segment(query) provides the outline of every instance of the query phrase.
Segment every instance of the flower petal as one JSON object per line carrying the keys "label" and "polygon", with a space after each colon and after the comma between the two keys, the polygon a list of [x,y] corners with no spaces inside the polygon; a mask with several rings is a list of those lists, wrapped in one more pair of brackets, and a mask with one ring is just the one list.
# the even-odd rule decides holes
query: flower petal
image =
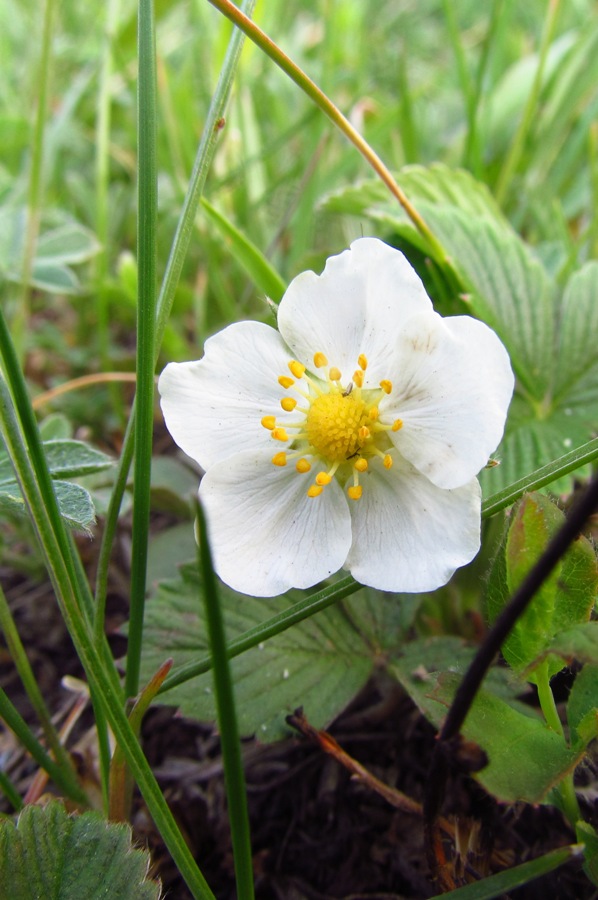
{"label": "flower petal", "polygon": [[431,303],[419,278],[401,252],[374,238],[363,238],[352,242],[350,249],[328,259],[320,277],[311,271],[302,273],[291,282],[279,306],[278,325],[282,336],[301,362],[313,369],[313,354],[319,350],[326,355],[330,364],[340,368],[345,383],[350,381],[360,354],[366,354],[369,363],[363,387],[378,386],[380,380],[388,377],[388,362],[394,355],[396,336],[409,318],[416,313],[432,310]]}
{"label": "flower petal", "polygon": [[204,357],[198,361],[169,364],[161,374],[158,385],[166,425],[176,443],[206,470],[216,462],[244,449],[272,448],[272,453],[276,452],[270,433],[260,423],[264,415],[276,415],[283,425],[288,415],[280,407],[282,390],[277,380],[279,375],[289,374],[287,366],[290,355],[277,331],[263,323],[247,321],[231,325],[206,341]]}
{"label": "flower petal", "polygon": [[363,496],[350,506],[353,523],[353,543],[345,565],[357,581],[380,590],[415,593],[433,590],[445,584],[457,568],[471,561],[480,547],[481,493],[477,478],[454,490],[439,489],[405,461],[399,461],[389,470],[373,466],[363,481]]}
{"label": "flower petal", "polygon": [[315,470],[307,476],[298,474],[292,465],[282,468],[272,465],[270,453],[245,451],[211,467],[202,480],[199,493],[206,510],[215,568],[221,579],[237,591],[255,596],[274,596],[294,587],[307,589],[343,567],[351,542],[351,522],[346,499],[337,481],[330,483],[319,497],[309,498],[306,493]]}
{"label": "flower petal", "polygon": [[466,316],[443,319],[436,314],[412,317],[398,337],[396,367],[391,376],[394,390],[380,410],[386,420],[400,418],[404,423],[400,431],[389,433],[399,452],[440,488],[454,488],[466,483],[481,470],[501,440],[508,407],[513,392],[514,380],[507,352],[495,333],[482,322]]}

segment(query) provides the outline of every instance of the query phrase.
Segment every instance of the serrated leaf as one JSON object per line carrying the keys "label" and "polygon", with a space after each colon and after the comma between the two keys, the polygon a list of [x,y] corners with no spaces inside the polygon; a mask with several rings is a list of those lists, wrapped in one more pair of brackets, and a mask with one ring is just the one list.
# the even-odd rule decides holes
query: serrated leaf
{"label": "serrated leaf", "polygon": [[[86,489],[75,483],[56,480],[54,486],[60,512],[69,527],[87,532],[95,522],[95,510],[90,494]],[[7,513],[25,516],[28,514],[18,483],[13,478],[13,481],[5,481],[0,487],[0,510]]]}
{"label": "serrated leaf", "polygon": [[[338,714],[364,684],[373,669],[373,661],[362,639],[339,609],[331,608],[301,623],[232,660],[231,665],[235,688],[240,732],[245,735],[254,734],[261,740],[270,741],[289,735],[283,719],[298,706],[304,705],[315,727],[324,727]],[[195,566],[182,566],[180,578],[162,583],[146,607],[143,648],[143,676],[147,681],[166,657],[174,657],[175,667],[204,658],[208,652],[200,580]],[[292,601],[287,597],[267,599],[243,596],[222,585],[220,593],[227,637],[230,641],[289,606]],[[210,722],[216,718],[212,689],[212,675],[208,672],[161,695],[163,702],[177,705],[185,715]]]}
{"label": "serrated leaf", "polygon": [[74,264],[84,262],[90,259],[100,251],[100,245],[92,231],[75,222],[68,222],[44,233],[39,237],[36,250],[36,263],[41,265]]}
{"label": "serrated leaf", "polygon": [[590,740],[597,736],[598,728],[598,665],[585,665],[577,675],[574,682],[567,701],[567,719],[573,742],[581,741],[583,746],[587,746]]}
{"label": "serrated leaf", "polygon": [[[528,668],[537,666],[554,642],[558,648],[558,635],[575,623],[587,622],[598,590],[598,570],[595,553],[588,539],[580,537],[573,544],[542,585],[525,611],[518,619],[502,647],[503,656],[514,670],[534,682],[536,676]],[[487,611],[491,621],[497,618],[506,603],[542,553],[551,537],[565,521],[562,512],[546,497],[536,492],[525,496],[515,509],[506,538],[499,551],[487,587]],[[551,656],[548,666],[549,676],[563,668],[563,661]]]}
{"label": "serrated leaf", "polygon": [[0,820],[0,884],[4,885],[13,900],[38,900],[43,897],[65,900],[97,900],[108,897],[112,900],[159,900],[160,886],[146,878],[150,862],[147,852],[132,848],[131,829],[127,825],[107,823],[99,814],[92,812],[69,816],[59,801],[52,801],[45,807],[27,806],[20,815],[16,825],[9,819]]}

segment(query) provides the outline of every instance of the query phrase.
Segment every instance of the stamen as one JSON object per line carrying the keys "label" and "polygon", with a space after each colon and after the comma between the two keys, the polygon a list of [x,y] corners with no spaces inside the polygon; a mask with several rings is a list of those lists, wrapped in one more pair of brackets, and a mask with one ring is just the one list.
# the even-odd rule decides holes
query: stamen
{"label": "stamen", "polygon": [[280,441],[285,442],[289,440],[288,435],[286,431],[283,427],[277,426],[272,431],[272,437],[276,440]]}
{"label": "stamen", "polygon": [[354,485],[349,487],[347,492],[350,499],[355,500],[359,500],[362,495],[362,489],[361,485]]}
{"label": "stamen", "polygon": [[286,390],[287,390],[296,383],[294,380],[288,376],[283,375],[278,377],[278,383]]}
{"label": "stamen", "polygon": [[272,459],[272,463],[277,466],[282,467],[286,466],[287,462],[287,457],[285,452],[281,451],[275,455]]}
{"label": "stamen", "polygon": [[284,397],[280,402],[282,409],[288,412],[293,411],[297,404],[297,401],[289,397]]}
{"label": "stamen", "polygon": [[301,458],[296,462],[295,467],[298,473],[304,474],[310,471],[311,465],[306,458]]}
{"label": "stamen", "polygon": [[354,371],[353,377],[353,381],[360,389],[363,385],[364,373],[361,369]]}
{"label": "stamen", "polygon": [[324,353],[319,351],[314,354],[313,360],[316,368],[322,368],[328,364],[327,358]]}
{"label": "stamen", "polygon": [[261,420],[261,425],[268,430],[272,431],[275,427],[276,423],[276,417],[272,415],[266,415]]}
{"label": "stamen", "polygon": [[296,378],[301,379],[305,373],[306,367],[296,360],[292,360],[288,362],[288,366],[291,372]]}
{"label": "stamen", "polygon": [[358,432],[359,438],[364,441],[369,438],[371,433],[369,428],[365,425],[362,425]]}
{"label": "stamen", "polygon": [[386,469],[390,469],[391,468],[393,464],[393,460],[390,454],[386,454],[383,459],[383,464]]}
{"label": "stamen", "polygon": [[341,380],[342,376],[341,372],[338,368],[333,366],[329,371],[329,379],[333,382],[337,382]]}
{"label": "stamen", "polygon": [[368,467],[368,463],[367,459],[361,457],[354,462],[354,468],[361,473],[367,471]]}
{"label": "stamen", "polygon": [[400,419],[396,419],[393,424],[391,430],[395,432],[399,430],[403,427],[403,421]]}
{"label": "stamen", "polygon": [[379,415],[379,410],[377,406],[372,406],[368,413],[368,417],[372,420],[375,421],[378,419]]}
{"label": "stamen", "polygon": [[390,394],[392,390],[392,382],[388,380],[385,379],[380,382],[380,386],[382,389],[386,394]]}
{"label": "stamen", "polygon": [[358,358],[358,364],[364,372],[367,368],[368,363],[367,358],[364,354],[360,354]]}
{"label": "stamen", "polygon": [[332,476],[328,473],[324,472],[317,473],[316,480],[317,485],[325,486],[329,484],[332,480]]}
{"label": "stamen", "polygon": [[314,498],[320,495],[323,491],[323,487],[319,485],[314,484],[309,487],[307,494],[308,497]]}

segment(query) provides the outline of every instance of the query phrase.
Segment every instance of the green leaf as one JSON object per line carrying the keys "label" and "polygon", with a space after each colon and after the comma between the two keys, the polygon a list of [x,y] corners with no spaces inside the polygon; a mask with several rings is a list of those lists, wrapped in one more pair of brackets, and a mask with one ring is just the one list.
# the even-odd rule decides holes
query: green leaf
{"label": "green leaf", "polygon": [[[585,665],[577,675],[574,682],[567,701],[567,719],[573,742],[577,745],[580,741],[584,747],[593,739],[598,736],[598,665]],[[591,623],[598,627],[598,623]]]}
{"label": "green leaf", "polygon": [[[523,673],[531,681],[535,681],[535,676],[526,670],[539,664],[551,647],[555,637],[575,623],[588,622],[598,587],[598,572],[595,553],[589,541],[583,537],[579,537],[543,584],[526,610],[519,618],[503,645],[502,652],[509,665],[519,674]],[[537,493],[530,493],[521,500],[512,516],[508,532],[495,561],[488,584],[486,598],[488,615],[491,621],[495,620],[545,548],[552,535],[559,529],[565,519],[562,513],[547,497]],[[562,660],[551,658],[549,662],[549,676],[564,667]],[[558,653],[558,638],[554,650]]]}
{"label": "green leaf", "polygon": [[151,488],[151,496],[152,508],[171,513],[181,517],[190,518],[191,514],[190,500],[197,495],[199,480],[199,475],[177,458],[170,456],[152,457]]}
{"label": "green leaf", "polygon": [[576,833],[577,839],[585,844],[584,861],[584,871],[589,880],[598,887],[598,835],[596,831],[590,823],[579,820],[576,824]]}
{"label": "green leaf", "polygon": [[99,814],[92,812],[69,816],[60,802],[52,801],[45,807],[27,806],[20,815],[16,825],[9,819],[0,820],[0,884],[4,884],[13,900],[38,900],[43,897],[65,900],[98,900],[109,896],[111,900],[158,900],[160,889],[158,884],[146,879],[150,861],[147,852],[132,848],[131,829],[126,825],[106,823]]}
{"label": "green leaf", "polygon": [[72,264],[81,263],[89,260],[99,252],[100,246],[94,234],[88,229],[76,222],[68,222],[42,234],[37,242],[36,259],[37,264]]}
{"label": "green leaf", "polygon": [[[90,494],[85,488],[72,482],[54,481],[54,486],[61,515],[62,515],[69,527],[87,532],[95,522],[95,510]],[[18,483],[14,479],[12,482],[6,481],[0,487],[0,510],[6,513],[26,516],[28,513]]]}

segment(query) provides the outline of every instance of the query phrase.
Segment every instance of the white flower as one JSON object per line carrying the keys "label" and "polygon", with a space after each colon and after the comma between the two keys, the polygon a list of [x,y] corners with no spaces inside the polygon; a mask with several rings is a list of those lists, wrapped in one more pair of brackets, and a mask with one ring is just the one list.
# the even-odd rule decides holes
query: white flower
{"label": "white flower", "polygon": [[479,550],[481,497],[477,475],[501,439],[514,381],[505,347],[485,324],[466,316],[443,318],[436,314],[420,280],[403,255],[377,239],[363,237],[339,255],[329,259],[321,276],[305,271],[292,281],[279,306],[277,330],[256,321],[232,324],[208,340],[202,360],[168,365],[159,380],[165,422],[176,443],[205,470],[199,492],[206,511],[216,571],[223,581],[242,593],[271,597],[292,587],[309,588],[344,566],[361,583],[387,591],[422,592],[444,585],[457,568],[469,562]]}

